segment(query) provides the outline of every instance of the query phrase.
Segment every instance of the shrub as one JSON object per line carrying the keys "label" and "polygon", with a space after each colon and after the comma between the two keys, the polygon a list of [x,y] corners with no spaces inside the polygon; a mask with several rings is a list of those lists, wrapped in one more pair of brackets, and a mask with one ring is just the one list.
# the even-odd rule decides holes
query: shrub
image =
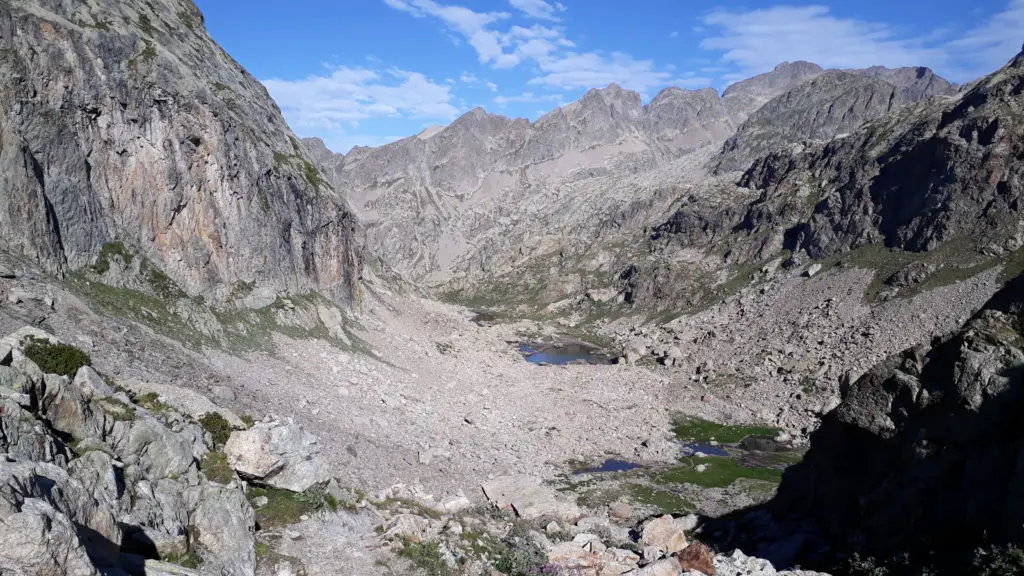
{"label": "shrub", "polygon": [[1024,550],[1014,545],[1010,544],[1005,546],[997,546],[987,549],[978,550],[975,554],[971,573],[980,576],[1015,576],[1024,574]]}
{"label": "shrub", "polygon": [[215,482],[222,484],[229,484],[234,478],[234,474],[233,470],[228,462],[226,454],[218,451],[214,451],[206,454],[200,464],[200,470],[203,471],[209,480]]}
{"label": "shrub", "polygon": [[419,542],[403,539],[403,546],[398,552],[399,556],[407,559],[413,564],[431,576],[448,576],[452,573],[440,550],[440,546],[437,541]]}
{"label": "shrub", "polygon": [[91,358],[87,353],[75,347],[63,344],[56,344],[46,340],[30,337],[24,348],[24,354],[38,366],[44,373],[61,375],[73,377],[80,367],[91,365]]}
{"label": "shrub", "polygon": [[215,412],[204,414],[199,420],[202,427],[210,434],[214,444],[217,447],[223,446],[229,438],[233,428],[229,422],[220,414]]}

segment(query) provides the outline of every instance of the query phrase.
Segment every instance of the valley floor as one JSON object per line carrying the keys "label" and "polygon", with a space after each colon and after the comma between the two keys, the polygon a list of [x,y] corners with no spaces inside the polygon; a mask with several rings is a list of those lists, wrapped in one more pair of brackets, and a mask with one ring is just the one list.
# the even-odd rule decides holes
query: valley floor
{"label": "valley floor", "polygon": [[[339,482],[375,494],[399,484],[403,493],[443,500],[461,494],[478,504],[485,501],[479,485],[500,475],[525,475],[549,481],[570,471],[573,462],[596,463],[608,457],[666,465],[677,463],[680,448],[671,428],[681,413],[723,423],[765,423],[798,438],[814,426],[817,415],[837,403],[839,378],[848,371],[859,373],[885,356],[958,326],[998,288],[998,269],[917,295],[870,306],[862,301],[872,274],[862,269],[835,267],[807,279],[796,271],[772,273],[717,306],[659,327],[642,328],[620,319],[604,328],[626,342],[639,339],[651,349],[670,344],[683,352],[673,368],[642,360],[639,364],[542,366],[526,363],[516,347],[524,334],[557,333],[554,327],[530,321],[479,326],[466,309],[407,294],[371,290],[356,318],[372,351],[276,336],[277,354],[236,356],[219,351],[192,352],[139,326],[95,315],[84,302],[41,277],[3,280],[3,288],[53,297],[53,309],[41,300],[7,301],[0,308],[0,332],[8,332],[26,324],[38,324],[93,354],[97,366],[119,380],[132,378],[192,387],[234,410],[257,418],[294,419],[318,437],[328,463]],[[325,552],[304,558],[311,574],[332,572],[340,561],[372,573],[375,560],[373,522],[345,514],[294,526],[308,546],[320,542]],[[693,500],[701,513],[716,515],[752,502],[729,490],[712,489]]]}

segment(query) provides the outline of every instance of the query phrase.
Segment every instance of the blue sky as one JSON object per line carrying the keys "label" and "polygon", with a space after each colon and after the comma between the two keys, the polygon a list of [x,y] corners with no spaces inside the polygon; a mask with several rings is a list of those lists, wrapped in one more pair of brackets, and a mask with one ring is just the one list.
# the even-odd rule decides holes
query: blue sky
{"label": "blue sky", "polygon": [[197,0],[213,38],[267,86],[299,136],[320,136],[334,151],[347,152],[353,145],[379,145],[449,121],[478,105],[492,112],[533,119],[559,105],[573,101],[589,89],[614,82],[641,93],[646,101],[666,86],[723,88],[734,80],[769,70],[782,61],[809,60],[830,68],[926,65],[953,81],[964,82],[996,69],[1019,51],[1024,37],[1024,0],[862,0],[855,2],[776,3],[769,0],[643,0],[290,0],[250,0],[243,4],[221,0]]}

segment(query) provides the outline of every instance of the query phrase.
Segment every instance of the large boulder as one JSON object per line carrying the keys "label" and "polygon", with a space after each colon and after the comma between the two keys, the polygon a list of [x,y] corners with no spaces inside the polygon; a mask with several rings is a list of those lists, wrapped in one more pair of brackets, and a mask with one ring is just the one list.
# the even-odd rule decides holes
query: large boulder
{"label": "large boulder", "polygon": [[671,554],[679,552],[686,548],[688,544],[685,531],[689,524],[686,520],[674,518],[670,515],[664,515],[648,522],[644,525],[641,535],[641,542],[645,548],[650,547],[656,548],[665,554]]}
{"label": "large boulder", "polygon": [[99,573],[90,560],[85,549],[78,540],[76,528],[69,519],[43,500],[28,499],[21,502],[17,511],[0,511],[0,574],[27,575],[58,574],[66,576],[99,576]]}
{"label": "large boulder", "polygon": [[482,484],[482,490],[490,502],[500,509],[512,509],[521,518],[531,520],[546,517],[551,517],[570,522],[575,522],[583,515],[576,504],[560,497],[556,491],[541,484],[539,479],[528,476],[501,476]]}
{"label": "large boulder", "polygon": [[255,571],[255,528],[254,513],[244,494],[239,490],[210,484],[206,484],[186,491],[185,498],[190,511],[191,529],[198,544],[202,548],[204,559],[224,576],[252,576]]}
{"label": "large boulder", "polygon": [[315,485],[330,480],[329,471],[326,464],[320,457],[320,450],[317,439],[296,424],[275,422],[267,423],[261,422],[246,430],[233,432],[224,448],[230,465],[245,478],[278,488],[301,492]]}
{"label": "large boulder", "polygon": [[[74,557],[82,547],[97,566],[113,566],[117,564],[121,539],[121,530],[112,513],[93,498],[89,490],[68,475],[65,470],[52,464],[24,462],[0,462],[0,521],[11,526],[21,526],[34,535],[50,530],[55,530],[50,544],[36,543],[40,554],[51,550],[45,546],[53,546]],[[63,527],[66,523],[72,526],[72,540],[68,539]],[[37,561],[34,556],[25,556],[20,561],[33,563]],[[33,572],[29,569],[29,573],[65,573],[61,572]]]}

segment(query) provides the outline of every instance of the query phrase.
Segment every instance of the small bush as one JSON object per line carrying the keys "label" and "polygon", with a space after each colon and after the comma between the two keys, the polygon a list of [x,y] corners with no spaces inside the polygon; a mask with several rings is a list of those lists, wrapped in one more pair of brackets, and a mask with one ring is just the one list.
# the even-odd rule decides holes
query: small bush
{"label": "small bush", "polygon": [[133,397],[133,400],[136,404],[154,413],[163,413],[172,409],[171,406],[159,400],[158,394],[154,392],[150,392]]}
{"label": "small bush", "polygon": [[239,417],[248,428],[252,428],[254,426],[255,422],[254,418],[248,414],[243,414]]}
{"label": "small bush", "polygon": [[91,358],[87,353],[75,347],[63,344],[55,344],[46,340],[30,337],[24,348],[24,354],[37,365],[45,373],[73,377],[80,367],[91,365]]}
{"label": "small bush", "polygon": [[185,552],[187,553],[169,555],[165,556],[162,561],[180,566],[186,568],[194,570],[200,568],[203,562],[202,558],[194,552]]}
{"label": "small bush", "polygon": [[229,484],[234,478],[234,473],[232,468],[228,462],[226,454],[218,451],[208,452],[200,463],[200,470],[203,471],[209,480],[215,482],[222,484]]}
{"label": "small bush", "polygon": [[301,521],[301,516],[310,514],[316,510],[308,503],[299,498],[299,494],[290,491],[268,487],[250,487],[247,494],[250,501],[262,496],[267,498],[267,504],[255,510],[256,520],[260,527],[264,529],[295,524]]}
{"label": "small bush", "polygon": [[500,572],[509,576],[523,576],[537,574],[548,562],[548,554],[529,536],[530,528],[529,522],[517,521],[503,542],[506,548],[493,563],[494,567]]}
{"label": "small bush", "polygon": [[215,412],[211,412],[203,415],[198,421],[204,429],[209,432],[216,447],[221,447],[227,442],[233,429],[230,423],[220,414]]}
{"label": "small bush", "polygon": [[135,418],[135,410],[133,406],[124,403],[114,398],[102,398],[97,402],[104,412],[116,421],[133,421]]}
{"label": "small bush", "polygon": [[987,549],[978,550],[973,560],[971,574],[978,576],[1013,576],[1024,575],[1024,550],[1011,544],[1004,546],[997,546]]}
{"label": "small bush", "polygon": [[338,508],[338,501],[322,487],[317,486],[313,486],[301,493],[296,494],[294,497],[300,502],[307,505],[311,510],[316,511],[326,508],[335,513]]}
{"label": "small bush", "polygon": [[451,576],[452,571],[446,562],[440,550],[440,546],[437,541],[417,542],[405,539],[402,547],[398,552],[399,556],[408,560],[430,576]]}

